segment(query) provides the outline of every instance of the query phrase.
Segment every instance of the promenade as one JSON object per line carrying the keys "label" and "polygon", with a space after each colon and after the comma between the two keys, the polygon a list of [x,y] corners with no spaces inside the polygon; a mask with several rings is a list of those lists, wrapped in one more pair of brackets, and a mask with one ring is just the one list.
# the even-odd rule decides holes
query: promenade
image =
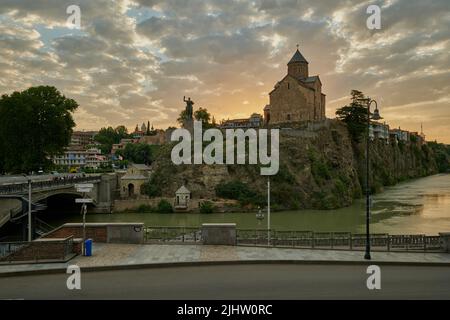
{"label": "promenade", "polygon": [[270,263],[327,264],[371,264],[412,265],[436,265],[450,267],[450,254],[444,253],[390,252],[373,252],[371,261],[363,260],[363,251],[322,250],[233,246],[180,245],[116,244],[94,243],[93,256],[89,257],[78,256],[65,263],[48,263],[5,265],[0,265],[0,277],[18,275],[30,273],[40,273],[65,272],[68,265],[78,265],[82,270],[89,271],[117,269],[178,266],[227,263],[233,264]]}

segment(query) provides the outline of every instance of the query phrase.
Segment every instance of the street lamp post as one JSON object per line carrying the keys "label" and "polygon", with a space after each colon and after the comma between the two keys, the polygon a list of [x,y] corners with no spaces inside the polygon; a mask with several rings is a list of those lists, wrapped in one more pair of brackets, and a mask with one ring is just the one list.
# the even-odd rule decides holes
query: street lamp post
{"label": "street lamp post", "polygon": [[28,222],[27,239],[30,243],[32,240],[32,181],[30,177],[25,174],[23,174],[21,175],[27,179],[28,187],[28,213],[27,218],[28,216]]}
{"label": "street lamp post", "polygon": [[[358,99],[367,103],[367,124],[366,147],[366,248],[364,257],[367,261],[371,259],[370,248],[371,250],[370,241],[370,186],[369,182],[370,170],[370,159],[369,154],[370,156],[369,148],[370,136],[369,138],[370,132],[370,123],[371,119],[378,120],[382,119],[379,114],[377,103],[374,99],[366,98],[364,99]],[[372,103],[375,103],[375,109],[373,115],[370,111],[370,107]]]}
{"label": "street lamp post", "polygon": [[268,242],[269,247],[270,245],[270,227],[271,229],[270,220],[270,177],[268,177],[267,184],[267,216],[268,214],[267,226],[268,236],[267,234]]}
{"label": "street lamp post", "polygon": [[28,178],[28,241],[31,242],[32,240],[32,214],[31,210],[32,206],[32,183],[30,178]]}

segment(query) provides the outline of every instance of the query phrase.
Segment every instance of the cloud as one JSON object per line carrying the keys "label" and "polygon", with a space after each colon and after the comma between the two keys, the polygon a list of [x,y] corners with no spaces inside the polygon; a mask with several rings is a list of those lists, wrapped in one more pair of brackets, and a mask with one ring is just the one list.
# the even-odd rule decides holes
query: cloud
{"label": "cloud", "polygon": [[[450,143],[450,133],[442,119],[450,118],[449,100],[450,96],[450,3],[446,0],[435,0],[431,2],[399,0],[376,1],[258,0],[253,1],[189,0],[181,2],[176,0],[77,0],[81,10],[81,31],[66,28],[66,7],[74,2],[67,0],[3,0],[0,5],[0,93],[7,93],[40,84],[52,84],[81,104],[75,116],[79,128],[94,129],[103,126],[125,124],[131,129],[138,123],[149,120],[157,126],[164,127],[175,124],[177,116],[184,106],[182,96],[190,96],[196,102],[195,107],[207,107],[218,120],[260,111],[268,102],[268,93],[286,73],[286,64],[295,50],[296,43],[309,63],[310,73],[320,75],[327,98],[327,115],[333,118],[335,109],[347,103],[350,89],[359,89],[378,100],[386,120],[393,125],[416,130],[423,121],[429,137]],[[366,7],[374,2],[382,6],[382,30],[366,29]]]}

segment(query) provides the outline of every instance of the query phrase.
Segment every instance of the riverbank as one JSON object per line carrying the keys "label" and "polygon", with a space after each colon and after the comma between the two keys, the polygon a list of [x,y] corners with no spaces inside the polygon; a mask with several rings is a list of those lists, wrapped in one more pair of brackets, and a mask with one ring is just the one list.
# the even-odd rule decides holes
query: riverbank
{"label": "riverbank", "polygon": [[[374,195],[372,210],[371,231],[377,233],[402,234],[419,234],[436,235],[440,232],[450,231],[450,174],[439,174],[431,176],[403,182],[391,187],[387,187],[384,192]],[[363,233],[365,229],[365,201],[361,199],[355,201],[351,206],[334,210],[303,210],[272,212],[271,217],[271,227],[277,230],[308,230],[318,232],[341,232]],[[148,226],[192,226],[197,227],[204,223],[220,223],[235,222],[240,229],[265,229],[267,225],[267,216],[262,220],[257,219],[255,213],[244,212],[212,214],[186,213],[161,214],[144,212],[140,213],[124,212],[126,213],[102,214],[87,214],[87,222],[141,222]],[[39,214],[40,218],[56,227],[67,222],[81,222],[81,217],[77,209],[74,213],[57,211]]]}

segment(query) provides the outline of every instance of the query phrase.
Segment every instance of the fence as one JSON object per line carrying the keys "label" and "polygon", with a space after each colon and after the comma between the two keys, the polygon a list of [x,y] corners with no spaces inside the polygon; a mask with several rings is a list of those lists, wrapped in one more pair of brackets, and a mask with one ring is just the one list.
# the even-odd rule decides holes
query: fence
{"label": "fence", "polygon": [[198,243],[202,241],[201,234],[201,228],[197,227],[171,227],[167,226],[165,227],[146,227],[144,231],[144,240],[149,243]]}
{"label": "fence", "polygon": [[[366,234],[353,234],[349,232],[323,232],[301,231],[293,231],[257,230],[247,230],[237,229],[237,245],[268,245],[278,247],[289,247],[319,249],[364,250],[366,245]],[[370,240],[371,250],[376,251],[432,251],[437,252],[442,251],[441,241],[439,236],[414,235],[391,235],[383,233],[370,234]]]}
{"label": "fence", "polygon": [[[281,231],[262,229],[237,229],[237,245],[265,246],[299,248],[316,249],[353,250],[365,250],[366,242],[366,234],[353,234],[349,232],[324,232],[302,231]],[[371,251],[408,251],[431,252],[439,252],[443,250],[439,236],[414,235],[391,235],[384,233],[370,234]],[[149,243],[202,243],[201,227],[165,227],[145,227],[144,240]]]}

